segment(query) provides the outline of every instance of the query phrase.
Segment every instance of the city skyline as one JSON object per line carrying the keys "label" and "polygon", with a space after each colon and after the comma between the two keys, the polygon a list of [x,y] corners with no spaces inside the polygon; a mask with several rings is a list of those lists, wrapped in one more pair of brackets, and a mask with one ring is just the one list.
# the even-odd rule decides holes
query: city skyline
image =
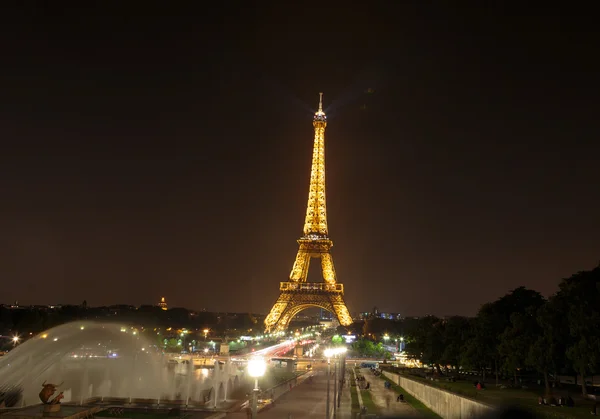
{"label": "city skyline", "polygon": [[[7,65],[0,69],[4,90],[0,104],[6,148],[0,159],[0,190],[3,195],[0,222],[0,277],[5,285],[1,298],[7,303],[87,302],[91,305],[154,303],[162,295],[171,305],[211,311],[267,312],[277,297],[279,282],[287,280],[302,228],[308,188],[313,135],[311,122],[318,93],[322,91],[329,122],[327,129],[327,167],[329,227],[338,278],[345,287],[345,299],[351,313],[372,309],[416,315],[474,315],[479,307],[522,285],[550,296],[562,278],[597,265],[599,257],[600,196],[593,192],[600,178],[594,163],[600,149],[595,111],[597,37],[589,36],[593,24],[585,18],[546,8],[545,17],[522,8],[519,18],[502,9],[427,8],[416,4],[350,10],[322,7],[323,25],[309,25],[313,11],[291,7],[223,10],[214,5],[213,16],[229,16],[225,24],[170,5],[141,12],[132,6],[61,10],[56,6],[31,10],[23,6],[6,12],[13,17],[5,28]],[[569,37],[555,29],[558,25],[569,30]]]}

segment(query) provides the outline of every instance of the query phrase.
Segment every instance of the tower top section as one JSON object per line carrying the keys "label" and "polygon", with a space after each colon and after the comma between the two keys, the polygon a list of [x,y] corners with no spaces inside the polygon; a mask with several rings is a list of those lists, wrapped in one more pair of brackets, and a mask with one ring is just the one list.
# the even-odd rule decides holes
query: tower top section
{"label": "tower top section", "polygon": [[326,115],[323,110],[323,94],[322,92],[318,94],[320,95],[318,111],[315,113],[314,117],[314,121],[326,121]]}

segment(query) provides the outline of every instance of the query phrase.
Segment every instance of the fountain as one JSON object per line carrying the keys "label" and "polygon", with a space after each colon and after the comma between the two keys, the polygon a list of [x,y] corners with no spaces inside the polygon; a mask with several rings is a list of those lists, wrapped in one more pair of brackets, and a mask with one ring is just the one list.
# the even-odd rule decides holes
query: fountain
{"label": "fountain", "polygon": [[[0,403],[5,403],[7,407],[25,407],[39,404],[39,398],[48,406],[53,403],[49,398],[59,386],[60,394],[54,400],[65,405],[73,406],[94,405],[99,406],[111,404],[156,406],[182,405],[188,407],[216,407],[217,398],[210,400],[212,395],[217,392],[222,381],[238,375],[237,367],[229,363],[221,366],[217,361],[198,370],[193,357],[185,356],[184,365],[170,358],[159,348],[131,327],[117,324],[86,321],[65,324],[51,329],[25,342],[0,359],[0,397]],[[15,419],[34,416],[21,413]],[[72,416],[73,411],[70,407],[64,416]],[[17,415],[16,411],[2,415],[6,416]]]}

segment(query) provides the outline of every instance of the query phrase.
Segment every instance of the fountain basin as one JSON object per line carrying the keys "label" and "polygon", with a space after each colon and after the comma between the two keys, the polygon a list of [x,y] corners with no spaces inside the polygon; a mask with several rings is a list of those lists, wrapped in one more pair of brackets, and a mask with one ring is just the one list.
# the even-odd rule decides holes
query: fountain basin
{"label": "fountain basin", "polygon": [[[103,408],[96,406],[77,406],[61,404],[55,405],[45,405],[42,404],[9,411],[0,415],[0,418],[5,419],[40,419],[44,418],[67,419],[82,419],[90,417]],[[61,407],[56,411],[47,411],[48,406],[56,406]]]}

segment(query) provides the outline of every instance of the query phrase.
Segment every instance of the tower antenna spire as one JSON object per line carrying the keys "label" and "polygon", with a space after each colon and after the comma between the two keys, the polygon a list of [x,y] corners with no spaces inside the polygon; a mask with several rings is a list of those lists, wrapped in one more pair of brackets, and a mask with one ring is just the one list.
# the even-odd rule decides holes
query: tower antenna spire
{"label": "tower antenna spire", "polygon": [[319,95],[320,95],[319,106],[318,112],[321,113],[323,113],[322,103],[323,101],[323,92],[320,92]]}

